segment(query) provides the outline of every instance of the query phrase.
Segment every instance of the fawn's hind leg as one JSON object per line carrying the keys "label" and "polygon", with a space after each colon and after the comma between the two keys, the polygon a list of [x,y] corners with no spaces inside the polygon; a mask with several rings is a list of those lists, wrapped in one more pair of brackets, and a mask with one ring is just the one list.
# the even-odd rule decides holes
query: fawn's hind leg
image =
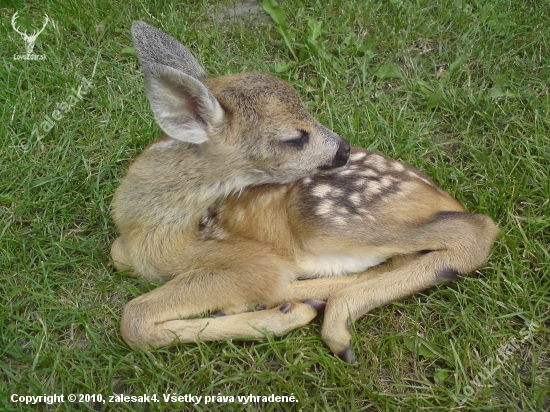
{"label": "fawn's hind leg", "polygon": [[406,232],[394,234],[396,239],[401,239],[403,255],[396,255],[380,266],[369,269],[364,274],[315,279],[293,282],[291,295],[293,300],[318,299],[327,300],[321,336],[332,351],[347,362],[354,362],[354,357],[350,347],[351,339],[350,320],[356,320],[372,309],[421,291],[429,287],[455,279],[459,275],[473,271],[484,263],[499,231],[488,216],[459,212],[440,212],[431,220],[423,224],[408,228]]}
{"label": "fawn's hind leg", "polygon": [[459,212],[441,212],[432,220],[411,230],[402,238],[407,239],[407,248],[414,246],[420,254],[405,264],[376,276],[357,277],[355,283],[345,286],[331,296],[327,303],[322,331],[322,337],[333,352],[348,362],[354,362],[353,354],[350,349],[351,335],[349,328],[349,319],[356,320],[372,309],[421,291],[431,286],[455,279],[459,275],[473,271],[484,263],[498,233],[498,229],[489,217]]}
{"label": "fawn's hind leg", "polygon": [[[243,337],[263,337],[266,332],[280,335],[310,322],[316,315],[316,303],[295,303],[263,311],[243,313],[249,305],[263,304],[269,308],[288,302],[291,282],[295,275],[296,267],[272,252],[268,246],[242,239],[235,241],[212,241],[189,245],[177,258],[181,269],[180,274],[168,282],[148,293],[138,297],[129,302],[124,309],[121,321],[121,331],[125,340],[131,347],[145,349],[152,347],[160,347],[179,342],[207,341]],[[220,310],[238,313],[230,316],[208,318],[198,318],[203,314]],[[168,262],[167,268],[176,264]]]}

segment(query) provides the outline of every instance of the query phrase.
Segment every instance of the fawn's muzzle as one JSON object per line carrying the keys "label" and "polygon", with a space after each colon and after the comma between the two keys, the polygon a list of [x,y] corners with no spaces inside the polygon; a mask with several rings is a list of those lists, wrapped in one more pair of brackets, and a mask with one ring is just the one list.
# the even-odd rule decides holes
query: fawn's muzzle
{"label": "fawn's muzzle", "polygon": [[330,165],[325,165],[320,167],[321,170],[326,170],[334,168],[341,167],[346,165],[349,159],[350,153],[350,144],[344,139],[340,138],[340,143],[337,151]]}

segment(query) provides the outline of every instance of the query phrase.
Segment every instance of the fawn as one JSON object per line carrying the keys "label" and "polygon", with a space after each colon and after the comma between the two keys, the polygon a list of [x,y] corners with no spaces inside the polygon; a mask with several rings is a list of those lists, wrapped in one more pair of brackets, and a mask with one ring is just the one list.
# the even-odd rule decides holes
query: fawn
{"label": "fawn", "polygon": [[147,95],[155,118],[164,134],[135,160],[113,197],[113,216],[120,234],[111,251],[115,267],[164,284],[128,303],[124,309],[120,325],[123,338],[134,349],[159,348],[173,343],[264,337],[267,333],[279,336],[310,322],[322,307],[325,311],[321,335],[333,353],[349,363],[355,361],[351,346],[350,323],[372,309],[475,270],[484,263],[499,231],[489,216],[466,213],[463,207],[423,174],[409,166],[375,152],[351,147],[348,142],[313,119],[292,86],[268,74],[248,73],[209,78],[191,53],[173,38],[138,20],[131,26],[134,45],[145,79]]}

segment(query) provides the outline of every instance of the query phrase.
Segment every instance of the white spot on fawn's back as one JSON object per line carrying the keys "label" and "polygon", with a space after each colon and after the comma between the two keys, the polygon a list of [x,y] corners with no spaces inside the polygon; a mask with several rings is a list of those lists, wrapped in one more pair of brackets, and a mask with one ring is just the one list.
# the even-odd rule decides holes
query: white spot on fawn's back
{"label": "white spot on fawn's back", "polygon": [[354,161],[359,160],[360,160],[366,157],[366,153],[364,152],[355,152],[350,156],[350,160]]}
{"label": "white spot on fawn's back", "polygon": [[384,188],[388,188],[393,185],[391,179],[387,177],[382,177],[384,178],[380,179],[380,183]]}
{"label": "white spot on fawn's back", "polygon": [[381,184],[375,181],[369,181],[366,188],[367,194],[377,194],[381,192],[382,191],[382,187]]}
{"label": "white spot on fawn's back", "polygon": [[326,197],[328,193],[332,191],[333,189],[330,185],[324,184],[320,184],[313,189],[313,194],[318,197],[322,197],[322,198]]}
{"label": "white spot on fawn's back", "polygon": [[317,208],[317,214],[322,216],[333,213],[333,201],[331,200],[324,200]]}
{"label": "white spot on fawn's back", "polygon": [[366,161],[365,163],[368,165],[372,166],[378,170],[379,172],[383,172],[387,170],[387,162],[383,156],[376,154],[372,154],[374,155],[369,156]]}
{"label": "white spot on fawn's back", "polygon": [[358,206],[361,204],[361,194],[357,192],[354,192],[349,198],[353,205]]}
{"label": "white spot on fawn's back", "polygon": [[372,169],[366,169],[362,171],[359,174],[364,177],[375,177],[379,176],[378,172]]}
{"label": "white spot on fawn's back", "polygon": [[393,169],[398,172],[401,172],[405,170],[405,169],[404,165],[397,161],[393,163]]}
{"label": "white spot on fawn's back", "polygon": [[345,225],[347,223],[347,219],[345,217],[338,215],[336,217],[335,215],[332,219],[334,222],[335,223],[339,225]]}

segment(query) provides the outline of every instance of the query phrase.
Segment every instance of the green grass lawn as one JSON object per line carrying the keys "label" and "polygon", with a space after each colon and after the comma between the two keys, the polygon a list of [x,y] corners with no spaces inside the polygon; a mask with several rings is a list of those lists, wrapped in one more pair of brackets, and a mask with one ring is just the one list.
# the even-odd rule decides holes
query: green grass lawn
{"label": "green grass lawn", "polygon": [[[233,9],[231,2],[131,0],[123,1],[4,1],[2,5],[0,33],[0,292],[2,296],[0,315],[0,410],[263,410],[344,411],[482,410],[541,411],[550,409],[550,7],[547,1],[324,0],[265,3],[275,18],[271,21],[260,6],[254,18],[227,17]],[[108,250],[116,235],[109,211],[113,193],[132,160],[159,134],[146,100],[143,79],[131,44],[130,27],[133,19],[141,19],[174,36],[193,51],[210,75],[250,71],[270,72],[294,84],[312,113],[324,124],[357,145],[379,151],[413,165],[428,174],[471,211],[491,215],[502,231],[486,266],[457,282],[432,289],[373,311],[353,325],[357,365],[348,365],[333,356],[319,337],[322,316],[285,337],[255,342],[222,342],[172,347],[147,353],[131,351],[122,340],[118,328],[122,308],[129,300],[156,287],[152,284],[113,271]],[[37,39],[33,53],[47,58],[28,62],[12,57],[25,52],[25,44],[9,23],[17,10],[19,26],[30,33],[47,13],[51,21]],[[68,394],[101,394],[106,400],[115,393],[133,396],[157,394],[159,402],[68,402]],[[65,394],[65,403],[29,405],[10,401],[11,396]],[[239,402],[237,396],[270,396],[293,396],[297,402]],[[203,396],[200,404],[166,402],[162,395]],[[82,99],[70,97],[85,77],[92,84]],[[236,397],[233,403],[217,396]]]}

